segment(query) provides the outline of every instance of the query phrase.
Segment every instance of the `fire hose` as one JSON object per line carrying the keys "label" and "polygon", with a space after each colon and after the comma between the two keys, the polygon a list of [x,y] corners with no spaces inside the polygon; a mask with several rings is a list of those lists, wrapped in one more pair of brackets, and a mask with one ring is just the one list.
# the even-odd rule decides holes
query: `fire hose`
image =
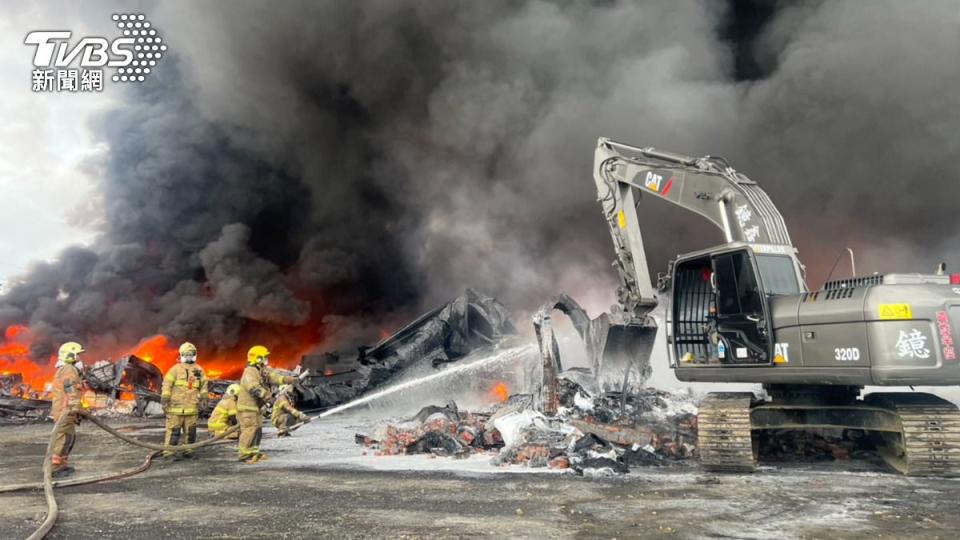
{"label": "fire hose", "polygon": [[[133,445],[154,450],[140,466],[122,472],[104,476],[84,479],[78,479],[71,482],[56,483],[60,486],[71,485],[79,485],[114,478],[121,478],[132,475],[147,469],[155,456],[161,451],[174,451],[193,450],[216,444],[239,429],[238,425],[233,426],[221,434],[201,442],[177,446],[171,446],[146,442],[122,433],[86,411],[81,410],[74,413],[78,416],[88,419],[97,426],[113,436]],[[74,421],[72,414],[63,414],[56,423],[47,446],[43,467],[43,481],[42,485],[47,505],[47,515],[40,527],[29,536],[27,540],[38,540],[44,538],[50,531],[55,523],[59,513],[58,505],[54,495],[54,483],[52,477],[52,465],[51,460],[56,433],[63,424],[68,421]],[[35,487],[40,487],[35,484],[22,484],[0,488],[0,492],[6,492]]]}

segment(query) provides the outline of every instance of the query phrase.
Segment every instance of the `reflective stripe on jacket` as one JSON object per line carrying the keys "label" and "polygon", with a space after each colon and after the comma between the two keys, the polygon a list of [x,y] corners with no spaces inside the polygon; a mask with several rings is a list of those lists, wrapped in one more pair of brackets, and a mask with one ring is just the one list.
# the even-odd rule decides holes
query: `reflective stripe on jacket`
{"label": "reflective stripe on jacket", "polygon": [[217,404],[209,419],[207,424],[209,429],[220,429],[230,426],[230,418],[235,418],[238,409],[235,396],[225,395]]}
{"label": "reflective stripe on jacket", "polygon": [[181,415],[193,415],[198,414],[198,406],[201,396],[208,396],[207,381],[203,369],[195,364],[179,363],[170,368],[163,380],[161,397],[170,399],[170,406],[167,410],[168,414]]}
{"label": "reflective stripe on jacket", "polygon": [[266,388],[264,378],[266,378],[267,383],[276,385],[283,384],[291,384],[298,380],[294,377],[285,376],[268,367],[247,366],[244,371],[240,383],[240,388],[237,399],[238,411],[259,412],[271,397],[270,391]]}
{"label": "reflective stripe on jacket", "polygon": [[287,394],[280,394],[274,403],[271,416],[271,422],[275,424],[282,414],[287,413],[292,415],[300,420],[304,420],[306,415],[294,407]]}
{"label": "reflective stripe on jacket", "polygon": [[80,404],[82,398],[83,384],[79,370],[72,364],[64,364],[55,374],[51,390],[52,396],[51,415],[55,421],[59,420],[60,416],[74,407]]}

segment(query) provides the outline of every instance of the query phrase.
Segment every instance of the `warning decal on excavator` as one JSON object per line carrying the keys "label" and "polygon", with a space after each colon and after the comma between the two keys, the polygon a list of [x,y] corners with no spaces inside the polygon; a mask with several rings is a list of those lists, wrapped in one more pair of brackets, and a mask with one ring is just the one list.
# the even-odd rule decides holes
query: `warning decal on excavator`
{"label": "warning decal on excavator", "polygon": [[885,320],[912,319],[912,310],[910,304],[879,304],[879,319]]}
{"label": "warning decal on excavator", "polygon": [[622,229],[626,228],[627,223],[625,214],[623,210],[621,210],[617,212],[617,220],[619,228]]}

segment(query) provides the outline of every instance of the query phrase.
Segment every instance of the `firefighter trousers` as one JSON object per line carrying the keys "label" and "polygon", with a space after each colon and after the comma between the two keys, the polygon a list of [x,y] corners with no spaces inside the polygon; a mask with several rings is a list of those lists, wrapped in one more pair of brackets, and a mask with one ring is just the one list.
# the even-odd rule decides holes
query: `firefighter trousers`
{"label": "firefighter trousers", "polygon": [[259,412],[251,411],[238,411],[237,417],[240,427],[240,434],[238,446],[238,456],[240,460],[246,460],[260,453],[259,447],[262,436],[262,428],[263,418]]}
{"label": "firefighter trousers", "polygon": [[[183,444],[191,444],[196,442],[197,436],[197,414],[187,415],[168,414],[166,418],[164,444],[168,446],[177,446]],[[164,457],[169,457],[174,455],[178,452],[170,451],[163,451]],[[191,455],[193,450],[186,450],[182,452],[185,455]]]}
{"label": "firefighter trousers", "polygon": [[62,464],[66,464],[67,460],[76,440],[76,435],[77,415],[69,413],[63,413],[68,415],[68,419],[55,431],[54,435],[55,439],[51,459],[53,465],[57,466]]}
{"label": "firefighter trousers", "polygon": [[272,423],[279,433],[285,434],[289,434],[289,427],[300,421],[295,416],[289,413],[283,412],[278,415],[273,421]]}

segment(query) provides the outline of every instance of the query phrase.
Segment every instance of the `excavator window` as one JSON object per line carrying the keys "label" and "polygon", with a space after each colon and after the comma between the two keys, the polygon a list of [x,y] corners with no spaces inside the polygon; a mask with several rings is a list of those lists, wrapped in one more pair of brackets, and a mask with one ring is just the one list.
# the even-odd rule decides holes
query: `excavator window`
{"label": "excavator window", "polygon": [[793,261],[790,257],[775,255],[757,255],[757,263],[764,286],[765,294],[770,295],[793,295],[802,293]]}
{"label": "excavator window", "polygon": [[763,301],[752,260],[746,250],[717,255],[713,259],[714,278],[717,309],[714,326],[707,332],[715,334],[708,336],[708,340],[717,343],[717,356],[720,363],[731,364],[750,364],[767,363],[769,355],[769,344],[766,331],[766,318]]}
{"label": "excavator window", "polygon": [[718,310],[720,315],[738,315],[745,314],[756,315],[762,311],[758,288],[752,264],[744,252],[736,252],[717,256],[714,260],[714,266],[716,274],[716,283],[718,298]]}

